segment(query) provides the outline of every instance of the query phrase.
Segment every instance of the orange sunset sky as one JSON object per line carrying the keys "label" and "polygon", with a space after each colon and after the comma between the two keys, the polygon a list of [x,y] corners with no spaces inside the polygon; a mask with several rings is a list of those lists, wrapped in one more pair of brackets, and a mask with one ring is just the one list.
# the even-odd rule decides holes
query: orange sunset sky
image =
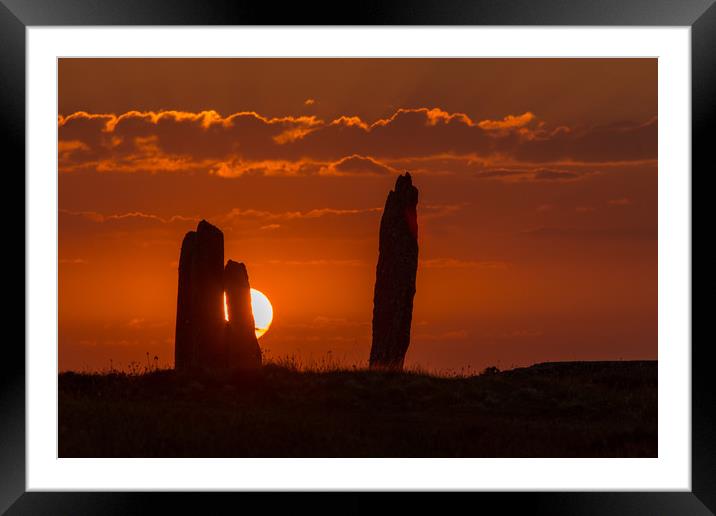
{"label": "orange sunset sky", "polygon": [[657,59],[60,59],[58,64],[59,274],[59,370],[120,368],[158,355],[160,365],[173,366],[178,260],[182,238],[202,217],[224,230],[226,258],[246,262],[252,286],[269,296],[275,311],[274,325],[259,342],[269,357],[295,356],[304,363],[326,360],[366,366],[370,347],[372,303],[381,209],[398,173],[409,169],[420,192],[418,211],[420,255],[411,342],[405,363],[437,371],[520,366],[540,361],[657,358]]}

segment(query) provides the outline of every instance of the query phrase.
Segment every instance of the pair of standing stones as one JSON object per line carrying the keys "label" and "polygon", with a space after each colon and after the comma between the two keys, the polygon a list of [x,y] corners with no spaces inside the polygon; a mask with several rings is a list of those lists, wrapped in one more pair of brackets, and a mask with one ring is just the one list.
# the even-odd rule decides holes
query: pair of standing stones
{"label": "pair of standing stones", "polygon": [[[224,245],[223,232],[203,219],[195,231],[188,232],[184,238],[180,254],[175,346],[175,368],[179,371],[229,369],[258,369],[261,364],[261,353],[255,332],[255,326],[251,305],[250,285],[245,264],[229,260],[224,266]],[[228,322],[225,316],[225,309],[228,314]]]}
{"label": "pair of standing stones", "polygon": [[[195,231],[188,232],[183,240],[179,264],[179,277],[175,350],[175,366],[177,370],[215,369],[258,369],[261,364],[261,353],[255,333],[255,325],[251,308],[250,285],[245,264],[229,260],[224,267],[224,248],[223,233],[217,228],[202,219]],[[379,238],[379,256],[376,272],[372,329],[372,343],[369,362],[371,368],[397,370],[402,369],[409,342],[418,263],[417,222],[418,189],[412,185],[410,173],[397,177],[395,188],[388,195],[381,220]],[[227,322],[224,312],[224,295],[226,299]]]}

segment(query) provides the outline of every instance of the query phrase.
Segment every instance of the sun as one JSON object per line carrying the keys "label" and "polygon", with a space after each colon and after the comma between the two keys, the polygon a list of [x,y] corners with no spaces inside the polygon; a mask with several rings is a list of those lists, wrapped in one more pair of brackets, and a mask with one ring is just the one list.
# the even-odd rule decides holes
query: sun
{"label": "sun", "polygon": [[257,289],[251,288],[251,297],[252,311],[254,316],[256,336],[259,338],[263,336],[269,329],[273,320],[273,308],[267,296]]}
{"label": "sun", "polygon": [[[251,288],[250,290],[252,311],[254,318],[256,338],[261,338],[270,328],[273,318],[273,308],[267,296],[257,289]],[[227,301],[224,293],[224,317],[227,322],[229,319]]]}

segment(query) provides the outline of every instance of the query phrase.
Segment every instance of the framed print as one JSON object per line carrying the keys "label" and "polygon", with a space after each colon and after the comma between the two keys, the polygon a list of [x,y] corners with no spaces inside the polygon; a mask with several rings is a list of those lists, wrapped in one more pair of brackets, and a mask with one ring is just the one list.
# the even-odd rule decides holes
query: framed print
{"label": "framed print", "polygon": [[[2,10],[3,128],[10,154],[25,171],[25,348],[12,347],[3,386],[2,509],[14,514],[57,512],[119,514],[165,510],[202,511],[255,491],[351,491],[342,503],[353,512],[372,507],[374,491],[461,491],[495,507],[554,514],[653,513],[713,514],[714,509],[713,399],[704,344],[692,338],[692,169],[705,166],[714,85],[714,2],[539,3],[427,3],[407,9],[383,2],[347,18],[221,2],[118,6],[112,3],[3,1]],[[276,500],[291,509],[303,499],[294,493]],[[419,496],[412,498],[424,509],[435,503]]]}

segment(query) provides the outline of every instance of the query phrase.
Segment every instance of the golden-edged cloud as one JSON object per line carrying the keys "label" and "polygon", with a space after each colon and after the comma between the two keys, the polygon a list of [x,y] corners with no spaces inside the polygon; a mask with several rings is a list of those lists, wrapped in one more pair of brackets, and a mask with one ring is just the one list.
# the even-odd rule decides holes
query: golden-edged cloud
{"label": "golden-edged cloud", "polygon": [[[509,114],[498,120],[474,120],[465,113],[449,112],[439,108],[397,109],[390,117],[369,122],[348,114],[326,122],[314,116],[266,117],[256,112],[246,111],[223,116],[215,111],[188,112],[178,111],[131,111],[117,115],[80,112],[58,117],[59,136],[58,155],[60,171],[133,172],[205,172],[228,178],[250,174],[271,175],[334,175],[389,174],[399,170],[398,162],[420,161],[422,173],[441,172],[469,168],[480,177],[507,177],[515,167],[530,168],[534,180],[569,180],[572,173],[544,166],[549,164],[568,162],[580,164],[655,160],[657,155],[657,119],[653,118],[645,122],[604,126],[552,127],[532,113]],[[511,164],[501,171],[495,164]]]}
{"label": "golden-edged cloud", "polygon": [[356,155],[352,155],[342,158],[335,162],[322,167],[319,172],[324,175],[352,175],[356,174],[361,175],[369,174],[384,175],[399,172],[391,166],[382,163],[374,158]]}

